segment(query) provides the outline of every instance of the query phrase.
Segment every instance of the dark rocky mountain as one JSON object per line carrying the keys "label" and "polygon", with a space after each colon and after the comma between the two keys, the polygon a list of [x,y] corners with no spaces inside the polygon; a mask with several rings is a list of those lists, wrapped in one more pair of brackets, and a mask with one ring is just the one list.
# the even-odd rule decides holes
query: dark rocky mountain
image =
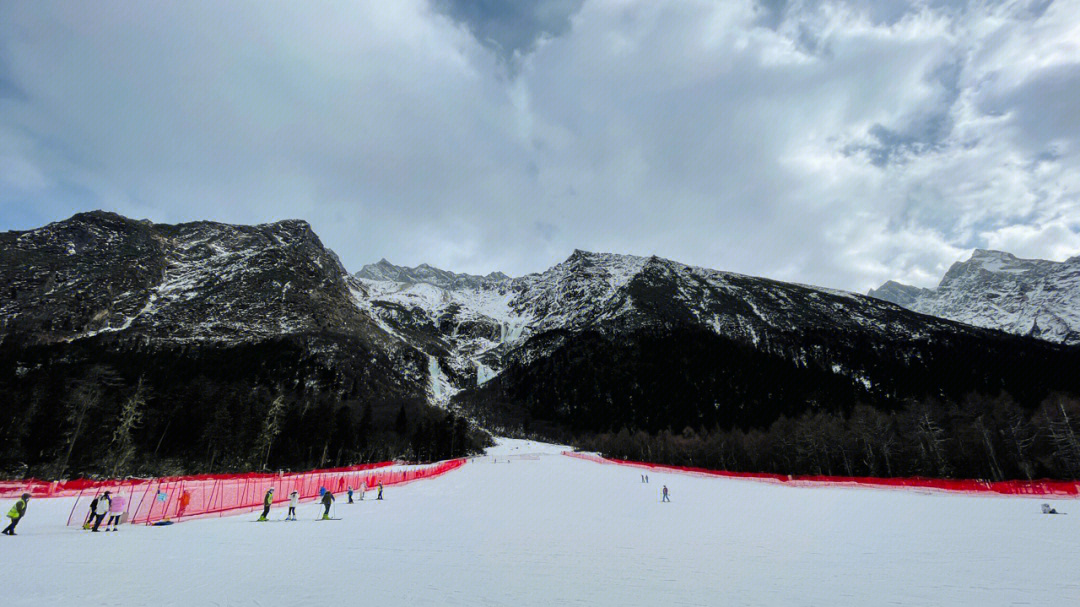
{"label": "dark rocky mountain", "polygon": [[[494,431],[531,434],[589,445],[629,457],[774,471],[985,476],[989,478],[1080,475],[1080,445],[1068,442],[1077,427],[1080,349],[919,314],[882,299],[690,266],[666,259],[578,251],[545,272],[518,277],[460,275],[425,265],[406,269],[381,260],[351,277],[303,221],[235,227],[207,222],[164,226],[93,212],[35,230],[0,235],[0,274],[9,286],[0,298],[0,386],[10,418],[0,430],[4,468],[45,474],[96,469],[126,444],[114,431],[144,386],[144,418],[131,440],[148,467],[172,465],[189,469],[320,465],[384,456],[444,457],[479,444],[456,413]],[[886,290],[901,298],[921,295],[898,284]]]}
{"label": "dark rocky mountain", "polygon": [[918,312],[975,325],[1072,345],[1080,344],[1080,255],[1062,262],[1034,259],[1020,259],[1008,253],[998,251],[976,250],[969,260],[955,263],[948,271],[935,289],[922,289],[890,281],[878,289],[869,291],[870,296],[892,302]]}
{"label": "dark rocky mountain", "polygon": [[[206,467],[313,466],[380,457],[432,455],[409,450],[413,430],[440,422],[446,415],[428,405],[427,359],[420,350],[383,331],[355,300],[352,279],[304,221],[285,221],[251,227],[204,222],[165,226],[94,211],[31,231],[0,233],[0,393],[7,416],[0,453],[5,468],[45,474],[98,471],[115,443],[111,429],[141,378],[147,392],[141,425],[133,439],[150,466],[201,469]],[[250,453],[262,432],[272,433],[279,446],[266,460]],[[277,412],[277,428],[269,431],[271,404],[279,397],[288,405]],[[396,433],[392,425],[402,412],[416,422]],[[88,389],[90,416],[72,399]],[[368,426],[361,437],[357,427],[366,414]],[[477,442],[460,440],[454,444],[466,450]]]}
{"label": "dark rocky mountain", "polygon": [[422,264],[414,268],[396,266],[383,259],[376,263],[363,266],[355,275],[359,278],[377,281],[387,281],[412,284],[419,283],[425,283],[445,289],[454,289],[477,288],[484,282],[497,283],[509,280],[508,276],[500,272],[492,272],[484,276],[455,273],[435,268],[427,264]]}

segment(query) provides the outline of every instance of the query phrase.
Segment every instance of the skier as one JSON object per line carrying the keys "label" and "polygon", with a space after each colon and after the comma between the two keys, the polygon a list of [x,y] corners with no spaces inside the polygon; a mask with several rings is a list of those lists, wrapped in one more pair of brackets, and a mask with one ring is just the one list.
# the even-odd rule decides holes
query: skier
{"label": "skier", "polygon": [[267,514],[268,516],[273,500],[274,488],[269,488],[264,497],[263,504],[264,508],[262,513],[258,520],[259,521],[267,521]]}
{"label": "skier", "polygon": [[179,507],[177,515],[177,519],[178,518],[182,517],[191,500],[191,495],[189,491],[185,490],[182,494],[179,500]]}
{"label": "skier", "polygon": [[298,505],[299,499],[299,495],[297,491],[293,490],[290,494],[290,503],[287,515],[285,520],[296,520],[296,508]]}
{"label": "skier", "polygon": [[95,496],[91,502],[89,507],[89,511],[83,526],[83,530],[89,530],[93,523],[96,513],[99,496]]}
{"label": "skier", "polygon": [[24,516],[28,505],[28,501],[31,497],[29,493],[23,493],[20,498],[7,513],[7,517],[11,519],[10,524],[1,533],[12,536],[16,535],[15,528]]}
{"label": "skier", "polygon": [[125,510],[126,500],[122,495],[118,495],[110,500],[109,514],[109,518],[106,524],[106,531],[118,531],[118,527],[123,513]]}
{"label": "skier", "polygon": [[359,501],[363,501],[366,490],[366,482],[362,482],[359,487]]}
{"label": "skier", "polygon": [[347,503],[352,504],[354,503],[353,498],[353,490],[350,484],[347,489],[348,501]]}
{"label": "skier", "polygon": [[330,519],[329,512],[330,512],[330,508],[335,499],[333,495],[330,491],[327,491],[323,494],[321,502],[324,506],[324,513],[322,517],[323,520],[327,520]]}
{"label": "skier", "polygon": [[98,498],[95,510],[95,520],[92,529],[93,532],[100,532],[99,528],[111,506],[111,502],[110,491],[106,491]]}
{"label": "skier", "polygon": [[649,483],[649,479],[647,473],[645,476],[645,483],[647,484]]}
{"label": "skier", "polygon": [[377,491],[377,500],[382,500],[383,498],[383,485],[381,481],[378,482]]}
{"label": "skier", "polygon": [[1048,504],[1044,503],[1042,506],[1042,514],[1058,514],[1055,508],[1052,507]]}
{"label": "skier", "polygon": [[662,489],[662,502],[670,502],[668,489],[665,484]]}

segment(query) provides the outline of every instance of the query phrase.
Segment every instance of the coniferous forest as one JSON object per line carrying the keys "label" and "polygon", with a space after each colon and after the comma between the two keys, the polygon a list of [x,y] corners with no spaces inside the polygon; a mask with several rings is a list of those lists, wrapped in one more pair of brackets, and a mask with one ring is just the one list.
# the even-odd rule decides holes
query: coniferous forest
{"label": "coniferous forest", "polygon": [[380,383],[380,373],[361,373],[349,363],[365,355],[351,342],[355,356],[332,368],[321,368],[305,357],[308,350],[300,340],[285,339],[265,343],[179,349],[101,347],[101,343],[38,345],[0,350],[0,389],[7,414],[0,421],[0,474],[9,477],[71,478],[80,476],[117,477],[240,471],[300,470],[388,460],[433,461],[474,453],[489,440],[461,418],[429,406],[423,397]]}
{"label": "coniferous forest", "polygon": [[510,367],[484,387],[461,395],[466,410],[505,432],[564,441],[617,458],[730,470],[792,474],[867,476],[916,476],[989,479],[1080,478],[1080,364],[1080,350],[1009,336],[995,340],[921,344],[917,356],[897,355],[901,346],[829,343],[830,365],[861,371],[858,378],[847,377],[802,356],[815,343],[798,339],[766,351],[720,338],[703,331],[675,329],[609,337],[593,333],[562,341],[545,355]]}

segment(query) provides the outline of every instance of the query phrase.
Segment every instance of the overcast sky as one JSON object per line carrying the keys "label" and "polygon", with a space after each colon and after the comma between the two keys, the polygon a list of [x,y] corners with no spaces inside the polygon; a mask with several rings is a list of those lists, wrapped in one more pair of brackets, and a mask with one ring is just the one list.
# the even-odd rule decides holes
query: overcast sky
{"label": "overcast sky", "polygon": [[63,2],[0,0],[0,230],[28,229],[97,207],[163,223],[208,219],[239,223],[305,218],[352,272],[379,258],[477,273],[541,271],[575,249],[657,255],[702,266],[859,291],[892,279],[932,287],[951,263],[982,247],[1059,260],[1080,254],[1080,1],[946,3],[614,0],[379,0],[371,2]]}

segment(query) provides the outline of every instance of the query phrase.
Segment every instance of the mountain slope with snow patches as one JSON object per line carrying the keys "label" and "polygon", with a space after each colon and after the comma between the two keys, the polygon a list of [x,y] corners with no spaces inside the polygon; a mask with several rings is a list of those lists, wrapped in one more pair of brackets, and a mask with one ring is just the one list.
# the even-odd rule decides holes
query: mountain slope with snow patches
{"label": "mountain slope with snow patches", "polygon": [[880,288],[869,292],[870,296],[892,302],[917,312],[979,326],[1066,344],[1080,344],[1080,255],[1061,262],[1033,259],[1020,259],[1008,253],[977,249],[969,260],[955,263],[944,276],[936,289],[919,289],[891,281]]}

